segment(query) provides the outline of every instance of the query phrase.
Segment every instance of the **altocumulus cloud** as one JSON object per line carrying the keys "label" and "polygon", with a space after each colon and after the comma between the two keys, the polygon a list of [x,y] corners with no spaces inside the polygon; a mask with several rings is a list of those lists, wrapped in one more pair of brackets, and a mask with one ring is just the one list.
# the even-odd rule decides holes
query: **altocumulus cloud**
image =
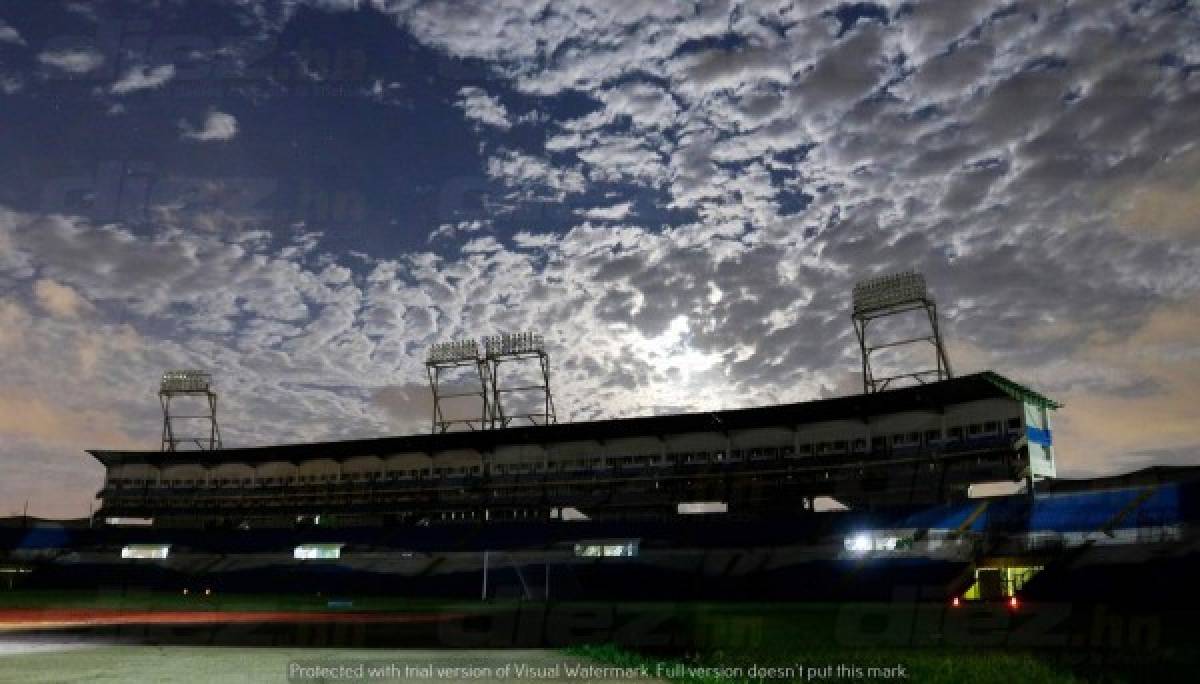
{"label": "altocumulus cloud", "polygon": [[512,124],[507,110],[497,97],[489,95],[479,87],[466,86],[459,90],[459,99],[456,104],[463,112],[465,117],[476,122],[504,130],[511,128]]}
{"label": "altocumulus cloud", "polygon": [[38,61],[46,65],[51,66],[71,74],[86,74],[99,68],[104,62],[104,56],[95,50],[81,48],[42,52],[38,56]]}
{"label": "altocumulus cloud", "polygon": [[204,142],[217,141],[228,141],[233,139],[238,133],[237,119],[232,115],[214,110],[208,113],[201,127],[197,129],[185,120],[180,122],[181,134],[183,138]]}
{"label": "altocumulus cloud", "polygon": [[173,78],[175,74],[175,66],[170,64],[151,67],[142,65],[130,67],[109,89],[112,94],[123,95],[142,90],[159,88]]}
{"label": "altocumulus cloud", "polygon": [[0,43],[8,43],[16,45],[25,45],[26,43],[18,31],[13,27],[9,25],[0,17]]}

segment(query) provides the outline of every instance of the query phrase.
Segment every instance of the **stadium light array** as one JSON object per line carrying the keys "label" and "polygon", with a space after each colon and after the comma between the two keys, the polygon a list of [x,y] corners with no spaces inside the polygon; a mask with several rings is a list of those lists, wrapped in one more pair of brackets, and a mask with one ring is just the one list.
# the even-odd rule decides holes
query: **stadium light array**
{"label": "stadium light array", "polygon": [[858,314],[885,309],[910,302],[927,300],[928,296],[926,283],[923,275],[912,271],[880,276],[860,281],[853,288],[852,294],[854,314]]}
{"label": "stadium light array", "polygon": [[211,385],[211,375],[208,371],[196,370],[171,370],[163,373],[160,385],[160,392],[208,392]]}
{"label": "stadium light array", "polygon": [[505,333],[498,335],[488,336],[483,338],[485,352],[490,358],[498,355],[543,352],[545,348],[543,335],[531,332],[522,332],[520,333]]}
{"label": "stadium light array", "polygon": [[476,340],[467,339],[434,344],[430,347],[427,362],[441,362],[475,360],[479,358],[479,346]]}

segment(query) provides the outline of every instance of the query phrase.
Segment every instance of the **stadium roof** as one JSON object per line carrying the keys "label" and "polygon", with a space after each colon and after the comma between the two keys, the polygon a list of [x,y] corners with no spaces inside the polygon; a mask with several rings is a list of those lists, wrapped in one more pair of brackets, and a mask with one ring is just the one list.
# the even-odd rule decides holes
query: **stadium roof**
{"label": "stadium roof", "polygon": [[1156,465],[1124,473],[1091,477],[1047,480],[1038,484],[1036,490],[1041,493],[1076,492],[1080,491],[1105,490],[1173,483],[1194,482],[1200,479],[1200,465]]}
{"label": "stadium roof", "polygon": [[360,456],[405,453],[432,453],[458,449],[488,451],[508,445],[543,444],[573,441],[601,441],[631,437],[660,437],[673,434],[703,432],[722,432],[839,420],[861,420],[873,416],[912,410],[938,410],[946,405],[984,399],[1009,398],[1056,409],[1061,405],[1026,387],[993,372],[987,371],[932,383],[879,392],[778,405],[706,412],[627,418],[536,426],[525,426],[483,431],[469,431],[322,442],[228,448],[210,452],[181,451],[176,452],[87,450],[105,466],[132,463],[163,465],[175,463],[261,463],[273,461],[297,461],[321,458],[344,460]]}

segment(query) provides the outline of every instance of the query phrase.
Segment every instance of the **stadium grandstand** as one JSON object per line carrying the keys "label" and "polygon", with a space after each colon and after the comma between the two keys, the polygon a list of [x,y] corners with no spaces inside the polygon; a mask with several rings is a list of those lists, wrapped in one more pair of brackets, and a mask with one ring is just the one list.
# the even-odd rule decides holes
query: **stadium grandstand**
{"label": "stadium grandstand", "polygon": [[937,503],[964,498],[971,483],[1053,476],[1055,468],[1045,415],[1056,403],[995,373],[980,373],[930,384],[865,395],[731,411],[430,434],[365,440],[199,451],[91,451],[106,469],[101,517],[152,517],[157,525],[268,525],[317,516],[365,526],[409,522],[552,519],[571,508],[593,519],[669,514],[688,502],[723,502],[731,513],[752,515],[811,509],[816,497],[831,497],[853,508],[902,503]]}

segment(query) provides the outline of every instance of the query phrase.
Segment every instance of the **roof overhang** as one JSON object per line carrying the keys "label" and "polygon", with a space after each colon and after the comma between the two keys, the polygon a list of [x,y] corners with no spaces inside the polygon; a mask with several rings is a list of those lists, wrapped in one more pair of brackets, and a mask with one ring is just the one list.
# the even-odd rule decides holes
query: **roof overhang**
{"label": "roof overhang", "polygon": [[341,461],[361,456],[412,453],[434,454],[454,450],[465,450],[489,453],[500,447],[515,445],[546,445],[564,442],[603,441],[634,437],[662,438],[668,435],[719,431],[729,433],[768,427],[789,427],[845,419],[867,421],[876,416],[917,410],[938,411],[949,405],[987,399],[1010,399],[1058,409],[1061,404],[991,371],[881,392],[741,409],[507,428],[494,430],[409,435],[366,439],[181,452],[88,450],[89,454],[106,466],[125,464],[166,465],[180,463],[220,464],[225,463],[259,464],[274,461],[294,463],[318,457]]}

